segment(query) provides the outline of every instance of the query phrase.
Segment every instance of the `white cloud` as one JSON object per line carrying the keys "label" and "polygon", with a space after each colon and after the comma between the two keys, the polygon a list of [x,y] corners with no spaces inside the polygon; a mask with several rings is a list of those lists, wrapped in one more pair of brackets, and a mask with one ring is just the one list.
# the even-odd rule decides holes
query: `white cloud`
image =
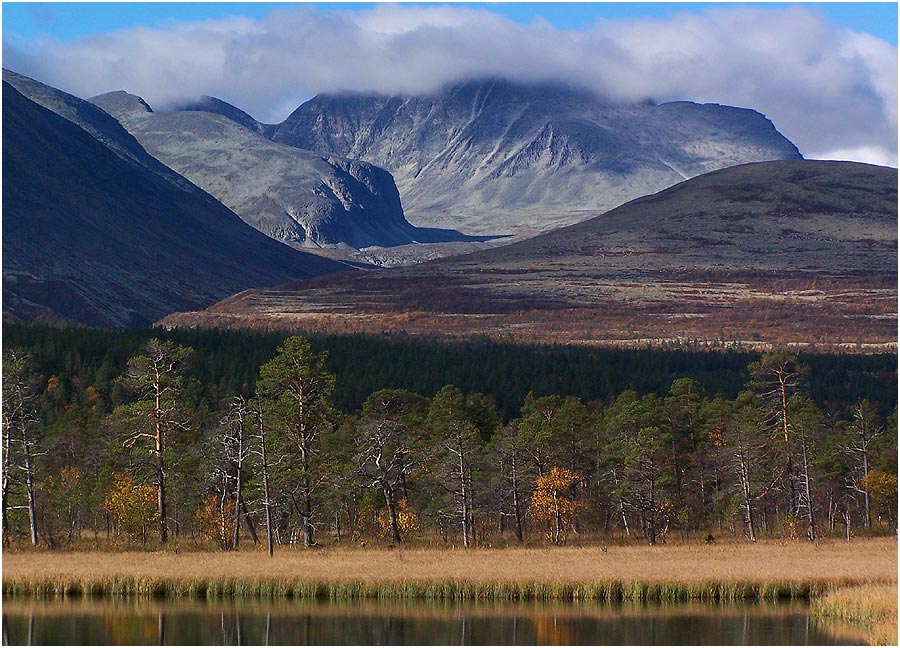
{"label": "white cloud", "polygon": [[857,162],[863,162],[883,166],[897,166],[897,156],[896,152],[892,153],[881,148],[864,146],[855,148],[820,151],[813,151],[805,157],[810,159],[852,161]]}
{"label": "white cloud", "polygon": [[44,41],[25,45],[4,43],[4,65],[83,97],[123,88],[159,105],[188,96],[207,94],[221,97],[264,121],[279,122],[300,102],[318,92],[352,90],[397,93],[429,92],[447,83],[474,77],[502,76],[521,81],[568,81],[618,100],[690,100],[750,107],[762,112],[809,157],[843,154],[882,164],[897,165],[897,48],[871,36],[833,27],[820,14],[805,6],[782,9],[742,6],[719,8],[657,20],[600,21],[585,30],[560,30],[541,20],[523,26],[486,10],[455,6],[379,5],[370,10],[317,12],[313,6],[278,8],[261,20],[237,18],[122,30],[72,43]]}

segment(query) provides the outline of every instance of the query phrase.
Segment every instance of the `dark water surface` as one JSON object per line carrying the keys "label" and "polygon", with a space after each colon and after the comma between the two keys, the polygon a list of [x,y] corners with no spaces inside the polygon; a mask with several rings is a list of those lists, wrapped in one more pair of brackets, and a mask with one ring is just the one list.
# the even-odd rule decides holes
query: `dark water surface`
{"label": "dark water surface", "polygon": [[853,643],[853,637],[831,635],[810,618],[808,604],[745,604],[609,605],[589,602],[577,603],[468,603],[417,601],[388,601],[171,602],[143,599],[105,599],[61,601],[28,599],[4,600],[2,619],[3,645],[147,645],[535,645],[821,645]]}

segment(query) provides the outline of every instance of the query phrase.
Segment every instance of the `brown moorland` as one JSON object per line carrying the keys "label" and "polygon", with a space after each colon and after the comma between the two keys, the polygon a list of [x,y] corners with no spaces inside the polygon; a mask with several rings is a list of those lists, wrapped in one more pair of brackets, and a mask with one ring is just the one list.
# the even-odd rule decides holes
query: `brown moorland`
{"label": "brown moorland", "polygon": [[345,273],[270,288],[244,291],[200,312],[174,314],[161,321],[166,326],[231,326],[336,332],[405,333],[453,339],[481,335],[527,343],[640,344],[695,340],[751,346],[786,344],[829,350],[871,351],[897,348],[897,170],[852,163],[797,160],[749,164],[700,176],[577,225],[503,247],[407,267]]}

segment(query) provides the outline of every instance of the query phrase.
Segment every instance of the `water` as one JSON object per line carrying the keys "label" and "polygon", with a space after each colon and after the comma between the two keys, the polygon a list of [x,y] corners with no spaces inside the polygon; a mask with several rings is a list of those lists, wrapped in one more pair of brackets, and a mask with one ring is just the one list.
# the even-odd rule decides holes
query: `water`
{"label": "water", "polygon": [[466,603],[421,601],[377,602],[366,601],[320,602],[283,601],[271,602],[172,602],[142,599],[117,599],[58,601],[16,599],[4,601],[2,620],[3,645],[144,645],[148,644],[197,645],[523,645],[820,645],[853,643],[855,639],[831,634],[811,620],[807,604],[758,605],[721,605],[692,603],[673,605],[609,605],[594,603]]}

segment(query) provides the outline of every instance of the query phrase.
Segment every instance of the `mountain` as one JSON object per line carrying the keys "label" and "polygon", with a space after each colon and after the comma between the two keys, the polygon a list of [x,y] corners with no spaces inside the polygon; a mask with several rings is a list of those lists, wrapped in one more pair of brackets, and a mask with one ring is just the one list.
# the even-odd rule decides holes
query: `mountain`
{"label": "mountain", "polygon": [[195,111],[221,115],[245,127],[269,138],[274,132],[276,126],[259,122],[246,112],[218,98],[205,95],[197,99],[179,102],[167,108],[164,112],[172,112]]}
{"label": "mountain", "polygon": [[2,235],[4,315],[23,319],[60,320],[113,328],[146,324],[176,310],[200,308],[243,289],[347,269],[345,265],[291,249],[250,228],[222,204],[153,158],[111,117],[88,102],[4,70],[3,95],[3,206]]}
{"label": "mountain", "polygon": [[210,98],[202,104],[217,113],[194,110],[155,113],[141,98],[122,92],[114,92],[91,98],[92,102],[117,119],[152,155],[221,201],[250,225],[269,236],[297,248],[335,246],[357,248],[403,245],[414,242],[444,242],[469,238],[455,232],[414,227],[405,219],[397,189],[389,173],[371,164],[334,156],[324,156],[273,142],[261,134],[262,126],[245,113],[224,102]]}
{"label": "mountain", "polygon": [[148,154],[134,137],[126,131],[118,121],[96,106],[84,100],[9,70],[3,69],[3,80],[25,97],[52,112],[75,124],[116,153],[119,157],[127,158],[181,188],[191,190],[193,185]]}
{"label": "mountain", "polygon": [[408,267],[324,277],[236,295],[200,313],[175,315],[164,320],[174,325],[296,326],[313,320],[329,331],[401,332],[447,337],[485,335],[522,341],[609,344],[702,340],[717,344],[802,344],[838,348],[897,348],[897,170],[855,163],[793,160],[747,164],[701,175],[656,194],[636,200],[586,222],[500,248]]}
{"label": "mountain", "polygon": [[660,104],[615,105],[586,92],[560,86],[523,85],[494,80],[453,85],[436,94],[419,96],[385,96],[354,94],[322,94],[303,104],[274,130],[273,140],[304,149],[365,160],[388,170],[395,177],[407,216],[414,224],[454,228],[473,233],[492,233],[540,231],[583,220],[632,199],[658,191],[691,177],[728,166],[758,161],[801,158],[797,149],[759,112],[719,105],[680,102]]}

